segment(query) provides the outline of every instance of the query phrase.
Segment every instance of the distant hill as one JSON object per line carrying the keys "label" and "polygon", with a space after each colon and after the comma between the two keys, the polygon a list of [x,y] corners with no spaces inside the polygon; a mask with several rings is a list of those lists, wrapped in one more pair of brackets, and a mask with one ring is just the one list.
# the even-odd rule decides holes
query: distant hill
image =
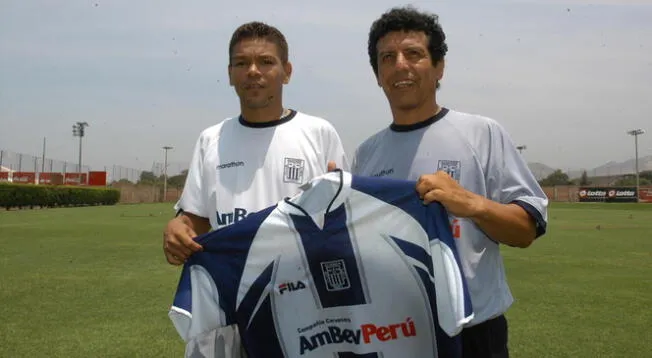
{"label": "distant hill", "polygon": [[[635,158],[634,158],[621,162],[611,161],[597,167],[586,170],[589,177],[609,177],[618,176],[635,173]],[[527,163],[530,169],[538,180],[540,180],[546,177],[556,169],[542,163]],[[639,171],[648,171],[652,170],[652,156],[639,157]],[[572,179],[581,177],[583,170],[577,169],[572,169],[567,173],[571,179]]]}
{"label": "distant hill", "polygon": [[[634,158],[621,162],[610,161],[600,166],[591,169],[587,169],[587,175],[593,177],[600,177],[619,176],[627,174],[634,174],[636,161]],[[645,171],[652,170],[652,156],[639,157],[639,171]],[[571,170],[568,177],[575,178],[579,178],[582,174],[582,170]]]}
{"label": "distant hill", "polygon": [[528,163],[528,167],[532,172],[537,180],[542,180],[555,171],[555,169],[548,166],[542,163]]}

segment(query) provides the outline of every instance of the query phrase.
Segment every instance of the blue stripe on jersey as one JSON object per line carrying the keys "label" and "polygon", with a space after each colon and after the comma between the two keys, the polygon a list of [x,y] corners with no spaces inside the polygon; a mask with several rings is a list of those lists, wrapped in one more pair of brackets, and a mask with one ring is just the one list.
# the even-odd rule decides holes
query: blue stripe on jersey
{"label": "blue stripe on jersey", "polygon": [[274,262],[271,262],[257,279],[253,283],[250,288],[244,296],[237,314],[239,323],[241,327],[248,327],[251,318],[255,311],[257,305],[265,291],[265,288],[270,284],[274,266]]}
{"label": "blue stripe on jersey", "polygon": [[426,267],[427,267],[431,276],[435,275],[434,274],[434,270],[432,264],[432,257],[423,248],[419,246],[401,239],[394,237],[390,235],[390,236],[404,254],[422,263]]}
{"label": "blue stripe on jersey", "polygon": [[339,352],[341,353],[337,353],[337,357],[340,358],[379,358],[378,353],[372,353],[358,354],[351,352]]}
{"label": "blue stripe on jersey", "polygon": [[277,334],[273,329],[275,326],[272,311],[271,299],[268,294],[256,314],[247,333],[242,335],[242,342],[248,357],[284,357]]}
{"label": "blue stripe on jersey", "polygon": [[435,328],[436,345],[438,352],[438,357],[462,357],[462,347],[461,334],[453,337],[448,336],[441,328],[438,320],[435,287],[431,282],[430,275],[419,267],[413,266],[418,274],[426,290],[430,304],[433,319]]}
{"label": "blue stripe on jersey", "polygon": [[295,227],[300,236],[313,281],[318,293],[323,308],[331,307],[348,306],[367,304],[358,267],[350,236],[346,224],[346,213],[345,206],[341,205],[340,207],[326,214],[323,231],[319,229],[310,217],[291,215]]}
{"label": "blue stripe on jersey", "polygon": [[[192,255],[185,265],[200,264],[211,274],[219,294],[220,306],[225,311],[227,326],[236,323],[236,305],[239,283],[245,264],[245,260],[258,229],[264,221],[277,206],[273,206],[251,214],[236,225],[230,225],[199,236],[195,240],[203,246],[203,250]],[[260,296],[259,294],[255,299],[252,307],[245,305],[240,305],[252,312]],[[258,286],[254,285],[251,290],[258,289]]]}
{"label": "blue stripe on jersey", "polygon": [[192,286],[190,272],[190,265],[184,265],[177,288],[172,305],[179,308],[183,309],[189,312],[192,312],[192,299],[191,290]]}

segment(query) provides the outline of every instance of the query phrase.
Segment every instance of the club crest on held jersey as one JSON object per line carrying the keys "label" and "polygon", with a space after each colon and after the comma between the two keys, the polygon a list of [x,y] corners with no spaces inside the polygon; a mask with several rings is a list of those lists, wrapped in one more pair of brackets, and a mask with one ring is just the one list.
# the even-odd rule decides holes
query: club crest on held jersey
{"label": "club crest on held jersey", "polygon": [[289,158],[285,158],[284,163],[284,182],[290,182],[297,183],[301,184],[303,182],[303,178],[305,165],[305,161],[302,159]]}
{"label": "club crest on held jersey", "polygon": [[461,168],[461,161],[447,160],[439,160],[438,162],[437,171],[443,171],[450,175],[454,179],[459,182],[460,178]]}
{"label": "club crest on held jersey", "polygon": [[335,261],[321,262],[321,267],[325,282],[327,291],[339,291],[351,288],[350,287],[350,280],[347,273],[346,266],[344,260],[340,259]]}

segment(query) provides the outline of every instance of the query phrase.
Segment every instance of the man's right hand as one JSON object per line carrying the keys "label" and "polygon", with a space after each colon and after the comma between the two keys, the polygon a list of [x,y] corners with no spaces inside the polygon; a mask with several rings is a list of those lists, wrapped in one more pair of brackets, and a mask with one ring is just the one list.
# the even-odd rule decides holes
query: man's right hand
{"label": "man's right hand", "polygon": [[163,247],[167,262],[173,265],[182,265],[192,253],[202,250],[202,246],[197,243],[193,240],[197,235],[193,229],[184,220],[183,215],[170,220],[168,223],[164,232],[164,242]]}

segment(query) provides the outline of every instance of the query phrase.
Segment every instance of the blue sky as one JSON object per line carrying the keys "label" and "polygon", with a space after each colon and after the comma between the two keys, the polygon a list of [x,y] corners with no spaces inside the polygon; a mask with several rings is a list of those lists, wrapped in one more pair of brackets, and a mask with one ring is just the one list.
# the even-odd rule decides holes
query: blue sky
{"label": "blue sky", "polygon": [[[148,170],[163,158],[162,145],[175,146],[169,153],[170,162],[187,163],[199,131],[239,112],[237,99],[227,80],[227,44],[233,30],[244,21],[261,20],[277,26],[287,37],[295,73],[284,94],[286,106],[324,117],[336,125],[349,155],[362,140],[391,122],[389,107],[373,76],[366,53],[367,34],[372,21],[388,8],[406,3],[379,0],[312,2],[281,0],[253,5],[249,2],[133,0],[83,1],[0,1],[0,149],[40,155],[43,137],[47,137],[47,157],[77,162],[78,140],[72,136],[71,125],[78,120],[90,123],[84,143],[84,161],[97,170],[114,165]],[[444,106],[495,118],[507,128],[516,143],[527,146],[526,159],[561,168],[590,168],[612,160],[620,161],[633,157],[633,139],[624,132],[632,128],[652,129],[652,1],[550,1],[523,0],[517,1],[412,1],[419,8],[438,13],[448,37],[449,53],[439,101]],[[639,140],[640,155],[652,155],[652,131]]]}

